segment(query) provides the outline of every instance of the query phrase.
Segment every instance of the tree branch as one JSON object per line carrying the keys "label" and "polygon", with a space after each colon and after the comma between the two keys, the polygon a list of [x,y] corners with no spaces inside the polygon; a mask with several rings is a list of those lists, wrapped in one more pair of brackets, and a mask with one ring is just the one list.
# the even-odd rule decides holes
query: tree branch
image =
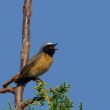
{"label": "tree branch", "polygon": [[0,93],[4,93],[9,92],[14,94],[15,92],[15,88],[14,87],[11,87],[7,88],[2,88],[0,89]]}
{"label": "tree branch", "polygon": [[[20,70],[22,70],[22,69],[26,64],[29,58],[30,42],[30,24],[31,10],[31,6],[32,0],[24,0],[23,13],[23,20],[22,35],[22,44],[21,55],[21,59]],[[15,110],[22,110],[24,104],[24,109],[28,102],[31,103],[35,100],[34,99],[32,100],[28,100],[27,102],[23,102],[23,94],[24,88],[26,84],[27,83],[22,84],[22,83],[16,85],[18,86],[14,87],[5,88],[16,79],[20,73],[17,73],[15,76],[10,79],[5,83],[3,84],[3,88],[0,89],[0,93],[3,93],[10,92],[14,94],[15,94]]]}
{"label": "tree branch", "polygon": [[33,99],[29,99],[21,103],[20,105],[22,109],[26,108],[27,106],[31,104],[35,101],[39,101],[42,100],[42,97],[34,97]]}
{"label": "tree branch", "polygon": [[29,57],[30,43],[30,24],[31,10],[31,4],[32,0],[25,0],[23,8],[23,15],[24,13],[23,17],[23,21],[22,36],[22,43],[21,58],[21,69],[24,67],[27,62]]}
{"label": "tree branch", "polygon": [[31,104],[35,101],[35,96],[33,99],[29,99],[26,101],[21,103],[20,105],[22,109],[26,108],[27,106]]}
{"label": "tree branch", "polygon": [[[29,58],[30,43],[30,24],[31,10],[31,6],[32,0],[26,0],[24,1],[23,12],[23,20],[22,35],[22,42],[21,57],[21,67],[20,65],[21,69],[22,71],[22,69],[26,64]],[[15,109],[18,110],[22,110],[20,106],[20,103],[23,102],[23,94],[24,88],[26,84],[19,84],[16,86],[15,95]]]}

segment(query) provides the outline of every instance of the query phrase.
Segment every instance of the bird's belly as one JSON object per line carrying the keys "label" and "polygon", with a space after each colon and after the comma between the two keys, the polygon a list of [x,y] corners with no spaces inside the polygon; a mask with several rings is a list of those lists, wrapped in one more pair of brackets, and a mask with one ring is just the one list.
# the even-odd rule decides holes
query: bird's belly
{"label": "bird's belly", "polygon": [[31,68],[30,73],[32,73],[34,77],[37,77],[41,75],[47,71],[50,67],[52,63],[52,59],[47,58],[49,59],[43,58],[42,58]]}

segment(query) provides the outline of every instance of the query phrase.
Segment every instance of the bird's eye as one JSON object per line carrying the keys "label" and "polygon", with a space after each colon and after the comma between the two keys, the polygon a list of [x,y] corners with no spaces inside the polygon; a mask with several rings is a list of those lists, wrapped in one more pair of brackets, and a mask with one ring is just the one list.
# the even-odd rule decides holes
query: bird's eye
{"label": "bird's eye", "polygon": [[53,49],[53,46],[51,45],[50,44],[49,49]]}

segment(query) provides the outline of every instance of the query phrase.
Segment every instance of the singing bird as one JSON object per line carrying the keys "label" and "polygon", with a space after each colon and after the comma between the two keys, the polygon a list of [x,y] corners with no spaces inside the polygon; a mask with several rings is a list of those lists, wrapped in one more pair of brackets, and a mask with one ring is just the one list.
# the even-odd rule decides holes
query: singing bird
{"label": "singing bird", "polygon": [[53,56],[55,52],[57,49],[55,48],[57,44],[58,43],[53,44],[55,43],[46,43],[42,45],[38,53],[39,54],[37,54],[30,59],[21,71],[20,74],[13,78],[10,78],[12,79],[8,81],[2,86],[5,87],[9,85],[9,84],[13,82],[18,83],[27,83],[28,81],[37,79],[40,75],[44,74],[51,66],[53,61]]}

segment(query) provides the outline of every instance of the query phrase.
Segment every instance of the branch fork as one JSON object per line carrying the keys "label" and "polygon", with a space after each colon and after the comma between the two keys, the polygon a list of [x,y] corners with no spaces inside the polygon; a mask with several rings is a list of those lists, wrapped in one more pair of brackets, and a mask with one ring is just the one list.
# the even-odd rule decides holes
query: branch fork
{"label": "branch fork", "polygon": [[[31,15],[32,11],[31,13],[31,8],[32,0],[24,0],[23,13],[23,19],[22,34],[22,44],[21,55],[21,59],[20,70],[22,70],[22,69],[26,64],[29,58],[30,42],[30,19]],[[10,80],[3,84],[3,88],[0,89],[0,93],[5,93],[9,92],[14,94],[15,98],[15,110],[21,110],[27,106],[29,104],[27,103],[31,103],[35,100],[33,99],[31,99],[25,102],[23,102],[23,92],[26,84],[17,84],[17,86],[15,87],[7,87],[10,83],[14,81],[20,73],[18,73],[18,74],[11,78]]]}

